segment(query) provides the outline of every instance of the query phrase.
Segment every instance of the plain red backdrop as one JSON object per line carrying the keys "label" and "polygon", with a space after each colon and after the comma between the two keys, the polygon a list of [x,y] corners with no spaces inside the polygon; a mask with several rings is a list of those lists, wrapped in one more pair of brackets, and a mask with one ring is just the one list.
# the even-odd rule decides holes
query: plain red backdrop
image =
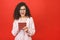
{"label": "plain red backdrop", "polygon": [[60,5],[59,0],[0,0],[0,40],[13,40],[14,38],[15,37],[11,34],[12,26],[14,19],[13,21],[13,16],[14,10],[16,6],[18,3],[23,1],[24,2],[27,4],[31,12],[31,14],[33,17],[35,24],[36,32],[34,36],[33,37],[32,36],[33,40],[60,40]]}

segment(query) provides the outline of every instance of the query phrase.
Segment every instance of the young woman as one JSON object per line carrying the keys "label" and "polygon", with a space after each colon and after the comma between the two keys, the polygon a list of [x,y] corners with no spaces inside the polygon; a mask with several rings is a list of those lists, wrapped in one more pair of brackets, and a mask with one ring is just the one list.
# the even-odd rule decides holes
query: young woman
{"label": "young woman", "polygon": [[[19,3],[15,9],[14,14],[14,19],[12,31],[13,36],[15,36],[15,40],[32,40],[31,35],[32,37],[35,33],[35,28],[33,18],[31,16],[30,11],[26,4],[24,2],[20,2],[22,3]],[[19,23],[25,23],[25,26],[21,28],[21,24],[20,26]]]}

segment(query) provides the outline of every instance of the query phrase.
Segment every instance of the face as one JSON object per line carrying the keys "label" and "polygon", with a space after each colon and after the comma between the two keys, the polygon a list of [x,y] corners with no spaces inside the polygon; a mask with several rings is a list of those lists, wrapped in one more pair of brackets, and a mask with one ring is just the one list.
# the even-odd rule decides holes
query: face
{"label": "face", "polygon": [[26,12],[26,10],[25,6],[21,6],[20,11],[19,10],[21,17],[25,16]]}

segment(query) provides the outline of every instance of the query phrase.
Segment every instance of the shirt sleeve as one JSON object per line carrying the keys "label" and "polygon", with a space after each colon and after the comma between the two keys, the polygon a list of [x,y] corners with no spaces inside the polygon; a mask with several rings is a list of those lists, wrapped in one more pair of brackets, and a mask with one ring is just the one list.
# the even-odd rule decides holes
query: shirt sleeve
{"label": "shirt sleeve", "polygon": [[29,23],[28,34],[31,36],[35,34],[35,27],[34,22],[32,17],[31,16]]}
{"label": "shirt sleeve", "polygon": [[13,36],[17,36],[16,35],[18,31],[18,25],[16,20],[14,20],[13,25],[12,31],[11,32]]}

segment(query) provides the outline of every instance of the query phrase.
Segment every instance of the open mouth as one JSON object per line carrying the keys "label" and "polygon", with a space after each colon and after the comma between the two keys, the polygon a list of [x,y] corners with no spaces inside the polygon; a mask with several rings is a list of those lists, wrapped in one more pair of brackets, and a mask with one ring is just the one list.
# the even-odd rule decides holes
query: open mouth
{"label": "open mouth", "polygon": [[25,13],[20,13],[23,14]]}

